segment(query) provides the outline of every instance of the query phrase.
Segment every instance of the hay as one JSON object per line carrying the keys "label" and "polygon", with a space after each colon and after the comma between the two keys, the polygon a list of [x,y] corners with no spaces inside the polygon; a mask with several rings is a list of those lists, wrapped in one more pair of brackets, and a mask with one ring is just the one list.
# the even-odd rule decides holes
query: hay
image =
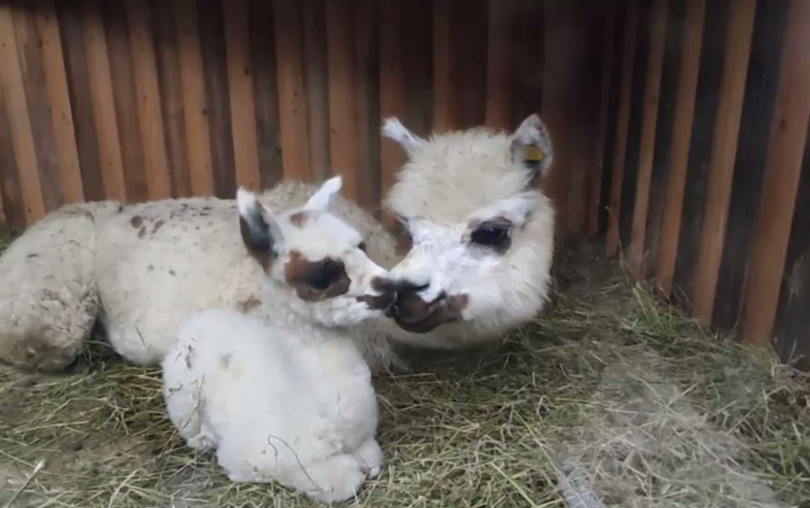
{"label": "hay", "polygon": [[[469,507],[564,507],[573,493],[559,491],[563,471],[574,471],[606,506],[667,507],[807,506],[810,499],[810,423],[800,384],[769,355],[708,336],[683,316],[659,306],[642,288],[628,286],[612,264],[597,259],[587,248],[576,248],[556,270],[558,285],[553,304],[541,319],[496,347],[455,356],[435,353],[413,356],[416,372],[376,381],[381,407],[380,440],[387,457],[381,478],[368,484],[354,505],[374,508]],[[230,484],[210,457],[198,456],[186,449],[164,415],[158,370],[128,367],[97,342],[68,374],[61,376],[32,375],[5,369],[0,372],[0,508],[14,496],[12,508],[46,506],[94,508],[123,507],[293,507],[314,505],[305,497],[273,485]],[[31,477],[40,459],[46,465]]]}

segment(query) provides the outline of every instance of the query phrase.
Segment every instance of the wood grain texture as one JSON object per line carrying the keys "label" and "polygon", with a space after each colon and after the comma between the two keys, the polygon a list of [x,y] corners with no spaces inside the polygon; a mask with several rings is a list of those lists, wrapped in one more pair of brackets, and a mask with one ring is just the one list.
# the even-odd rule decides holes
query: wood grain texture
{"label": "wood grain texture", "polygon": [[255,107],[259,163],[261,188],[270,188],[283,179],[281,155],[279,110],[276,71],[276,55],[273,31],[266,28],[273,26],[272,4],[261,0],[253,0],[251,4],[250,25]]}
{"label": "wood grain texture", "polygon": [[615,255],[619,247],[619,210],[621,205],[623,180],[627,146],[627,137],[630,119],[630,104],[632,97],[633,66],[636,47],[636,33],[638,22],[638,0],[629,0],[625,5],[626,13],[624,33],[619,111],[614,143],[615,145],[612,165],[611,192],[609,204],[609,211],[608,228],[605,243],[605,254],[609,256]]}
{"label": "wood grain texture", "polygon": [[114,104],[119,135],[127,198],[127,202],[141,202],[149,199],[148,183],[145,169],[146,155],[143,148],[143,138],[139,122],[139,103],[136,88],[136,74],[134,70],[125,3],[121,2],[101,2],[105,26]]}
{"label": "wood grain texture", "polygon": [[91,91],[91,99],[98,145],[99,161],[104,188],[104,194],[110,199],[126,201],[127,195],[118,125],[104,23],[98,0],[83,0],[82,24],[88,81],[88,87]]}
{"label": "wood grain texture", "polygon": [[18,54],[27,104],[28,115],[36,152],[36,166],[34,170],[39,172],[39,181],[46,212],[49,212],[59,207],[64,203],[60,188],[59,166],[48,96],[48,90],[43,63],[42,47],[36,29],[34,11],[19,9],[14,11],[14,25]]}
{"label": "wood grain texture", "polygon": [[237,185],[253,190],[258,190],[260,183],[255,105],[250,48],[249,4],[247,0],[223,0],[222,9],[224,15],[227,58],[228,86],[229,92],[233,143],[234,147],[234,162]]}
{"label": "wood grain texture", "polygon": [[635,200],[633,212],[631,239],[627,258],[629,270],[637,277],[642,277],[642,265],[644,261],[644,251],[646,227],[653,162],[655,150],[655,137],[659,107],[659,97],[661,89],[661,77],[666,37],[668,0],[654,0],[652,8],[648,59],[646,81],[643,92],[644,96],[643,117],[642,123]]}
{"label": "wood grain texture", "polygon": [[311,181],[311,169],[307,141],[307,108],[305,92],[305,82],[302,49],[303,32],[300,8],[301,4],[282,0],[274,0],[274,24],[277,70],[279,114],[281,126],[281,140],[284,178]]}
{"label": "wood grain texture", "polygon": [[64,56],[62,46],[57,12],[52,0],[36,0],[34,14],[37,35],[41,46],[43,70],[48,93],[47,97],[50,110],[59,170],[59,184],[63,203],[84,202],[84,196],[77,144],[68,87]]}
{"label": "wood grain texture", "polygon": [[151,16],[148,3],[141,0],[127,0],[126,5],[135,88],[140,129],[145,165],[144,169],[147,187],[147,195],[149,199],[162,199],[171,197],[171,180],[169,171],[159,88],[157,67],[152,32]]}
{"label": "wood grain texture", "polygon": [[185,126],[178,40],[176,36],[176,28],[174,7],[171,3],[153,0],[151,8],[160,97],[160,105],[165,137],[167,169],[170,173],[171,193],[172,197],[186,197],[192,194],[188,165],[185,148]]}
{"label": "wood grain texture", "polygon": [[593,236],[598,234],[599,210],[601,200],[602,180],[605,169],[605,159],[608,129],[610,98],[615,47],[613,43],[617,25],[617,1],[611,0],[603,3],[605,11],[604,34],[602,42],[602,52],[600,62],[599,105],[598,119],[594,153],[594,164],[590,171],[591,177],[589,185],[590,190],[585,230],[586,234]]}
{"label": "wood grain texture", "polygon": [[514,63],[515,41],[513,37],[515,22],[515,5],[513,0],[489,0],[486,94],[486,125],[497,130],[507,130],[513,127],[512,110],[513,112],[512,97],[515,70]]}
{"label": "wood grain texture", "polygon": [[[402,20],[408,7],[406,0],[391,0],[380,4],[380,45],[379,49],[380,71],[380,123],[391,117],[397,117],[403,122],[408,112],[406,82],[407,71],[406,66],[406,46]],[[381,144],[381,189],[384,194],[395,184],[397,171],[406,161],[405,151],[394,141],[386,139]],[[385,216],[386,225],[392,226],[394,222],[392,217]]]}
{"label": "wood grain texture", "polygon": [[28,109],[23,74],[19,57],[19,50],[15,34],[14,12],[9,6],[0,6],[0,61],[4,62],[0,76],[0,81],[11,133],[13,148],[24,208],[26,224],[30,225],[44,216],[46,212],[46,208],[41,189],[36,150]]}
{"label": "wood grain texture", "polygon": [[309,158],[311,177],[314,181],[322,181],[332,176],[332,170],[330,148],[329,73],[326,38],[327,28],[325,0],[311,0],[303,3],[305,79],[307,110]]}
{"label": "wood grain texture", "polygon": [[709,168],[708,189],[699,247],[698,260],[693,278],[692,294],[693,316],[701,322],[710,323],[712,314],[727,219],[727,215],[739,130],[756,6],[756,0],[738,0],[730,3],[727,22],[726,41],[718,107],[714,127],[712,153]]}
{"label": "wood grain texture", "polygon": [[344,175],[344,183],[342,193],[348,199],[356,201],[359,195],[356,183],[359,162],[358,129],[358,107],[356,93],[358,74],[354,40],[356,18],[353,11],[353,0],[330,0],[325,2],[327,23],[326,30],[326,39],[329,74],[329,115],[331,167],[334,174]]}
{"label": "wood grain texture", "polygon": [[208,118],[205,113],[207,107],[202,56],[200,46],[197,11],[194,0],[176,0],[174,3],[180,64],[180,74],[186,138],[186,155],[192,195],[214,195],[214,187]]}
{"label": "wood grain texture", "polygon": [[777,309],[779,292],[794,212],[810,116],[810,60],[807,51],[810,46],[810,32],[806,29],[810,21],[810,3],[800,0],[791,0],[782,55],[776,100],[771,123],[765,173],[749,261],[742,329],[742,341],[747,344],[766,346],[771,343],[771,332]]}
{"label": "wood grain texture", "polygon": [[683,204],[694,113],[695,98],[697,89],[706,7],[706,0],[693,0],[686,3],[686,10],[681,47],[680,67],[675,104],[675,109],[664,199],[663,212],[659,234],[659,240],[656,275],[661,293],[668,298],[671,292],[674,274]]}
{"label": "wood grain texture", "polygon": [[452,41],[453,29],[453,3],[449,0],[433,0],[433,88],[434,100],[432,127],[434,132],[445,132],[456,128],[459,124],[454,82]]}

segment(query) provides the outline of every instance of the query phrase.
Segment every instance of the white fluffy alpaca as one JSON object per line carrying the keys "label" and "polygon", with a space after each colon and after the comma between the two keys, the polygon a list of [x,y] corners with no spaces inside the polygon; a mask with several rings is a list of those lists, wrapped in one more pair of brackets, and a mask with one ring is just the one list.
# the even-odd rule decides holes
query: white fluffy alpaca
{"label": "white fluffy alpaca", "polygon": [[386,270],[373,263],[360,248],[361,238],[355,230],[325,211],[329,201],[340,185],[340,179],[332,179],[302,208],[274,217],[251,194],[240,190],[238,199],[242,236],[248,249],[267,275],[265,282],[271,292],[286,288],[291,292],[288,308],[263,310],[253,317],[234,309],[212,309],[196,314],[182,325],[178,340],[163,359],[164,394],[170,419],[193,449],[216,450],[216,458],[233,482],[264,482],[273,480],[305,492],[322,501],[342,501],[356,494],[367,476],[379,475],[382,452],[376,440],[377,406],[370,371],[352,336],[351,326],[380,314],[394,302],[395,294],[379,290]]}
{"label": "white fluffy alpaca", "polygon": [[[385,123],[384,133],[404,147],[409,157],[385,203],[401,219],[400,252],[395,251],[395,239],[367,213],[345,199],[336,199],[333,212],[363,234],[371,258],[388,270],[401,260],[393,272],[400,280],[402,296],[391,319],[364,324],[369,333],[356,339],[364,343],[374,372],[392,361],[388,337],[432,347],[460,347],[502,337],[503,333],[534,318],[546,302],[554,237],[554,216],[550,201],[530,183],[538,176],[545,176],[554,156],[550,137],[540,119],[532,114],[511,134],[475,129],[419,138],[394,118]],[[57,211],[22,235],[0,259],[0,280],[15,280],[15,286],[0,284],[0,360],[54,371],[73,361],[98,314],[116,350],[129,360],[141,364],[157,364],[176,337],[181,321],[207,308],[265,306],[256,283],[259,267],[249,258],[233,226],[235,201],[212,198],[183,198],[121,206],[110,202],[82,204],[89,219],[76,219],[76,212]],[[272,212],[302,205],[316,188],[296,182],[284,182],[258,196]],[[270,305],[286,297],[283,293],[273,297]],[[51,302],[44,313],[41,301]]]}
{"label": "white fluffy alpaca", "polygon": [[383,128],[384,135],[400,143],[409,158],[387,198],[386,206],[399,218],[400,240],[406,257],[391,270],[391,276],[399,280],[400,298],[391,315],[402,329],[413,333],[398,338],[427,346],[452,348],[500,338],[505,332],[534,318],[547,301],[554,242],[554,212],[550,200],[534,185],[537,178],[546,176],[553,159],[552,142],[545,126],[536,115],[531,115],[511,134],[475,129],[438,135],[424,140],[408,130],[395,118],[388,119]]}

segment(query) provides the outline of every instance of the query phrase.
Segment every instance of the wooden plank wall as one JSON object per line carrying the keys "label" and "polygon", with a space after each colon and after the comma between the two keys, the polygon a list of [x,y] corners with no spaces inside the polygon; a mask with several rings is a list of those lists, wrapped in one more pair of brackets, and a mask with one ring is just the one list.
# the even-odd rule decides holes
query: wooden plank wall
{"label": "wooden plank wall", "polygon": [[538,111],[548,122],[556,145],[557,167],[547,185],[559,209],[560,233],[577,232],[585,228],[592,186],[596,144],[604,3],[599,0],[547,1],[519,0],[169,0],[38,0],[0,3],[0,220],[14,227],[26,226],[64,203],[111,198],[128,202],[192,195],[234,196],[236,186],[267,187],[282,179],[320,180],[338,172],[346,177],[345,195],[375,212],[403,159],[400,149],[380,137],[381,120],[395,114],[419,134],[485,124],[500,129],[512,129],[527,115]]}
{"label": "wooden plank wall", "polygon": [[617,12],[607,23],[614,29],[605,31],[606,59],[619,61],[603,68],[597,167],[602,166],[601,187],[592,189],[599,205],[589,208],[589,232],[603,236],[607,255],[621,255],[633,274],[655,281],[662,297],[689,310],[701,323],[737,332],[738,339],[749,344],[774,347],[783,360],[807,370],[810,350],[810,207],[806,202],[810,194],[810,51],[810,2],[801,0],[633,0],[612,3]]}

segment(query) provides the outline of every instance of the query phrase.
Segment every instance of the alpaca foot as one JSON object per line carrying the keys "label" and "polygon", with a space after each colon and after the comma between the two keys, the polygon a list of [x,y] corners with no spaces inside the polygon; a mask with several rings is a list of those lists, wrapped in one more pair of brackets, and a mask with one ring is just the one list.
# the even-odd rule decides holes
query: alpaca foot
{"label": "alpaca foot", "polygon": [[313,499],[324,502],[340,502],[353,498],[360,490],[366,478],[361,462],[352,455],[338,455],[306,467],[306,473],[301,472],[302,478],[300,484],[301,488]]}
{"label": "alpaca foot", "polygon": [[354,455],[360,462],[362,470],[367,473],[369,479],[373,479],[380,475],[383,457],[383,453],[381,448],[376,439],[372,438],[364,442],[357,450]]}

